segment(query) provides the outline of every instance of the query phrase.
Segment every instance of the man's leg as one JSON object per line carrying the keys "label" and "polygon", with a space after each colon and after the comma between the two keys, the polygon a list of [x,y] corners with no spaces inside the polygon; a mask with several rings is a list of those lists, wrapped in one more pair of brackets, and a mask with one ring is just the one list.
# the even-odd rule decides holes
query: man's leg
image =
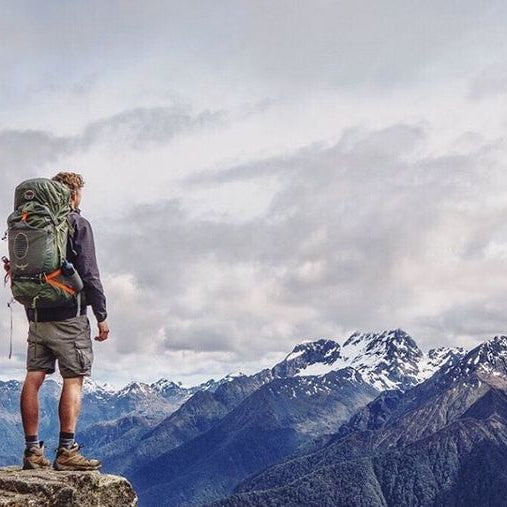
{"label": "man's leg", "polygon": [[39,411],[39,404],[38,393],[47,373],[40,371],[28,371],[24,382],[21,394],[20,405],[23,427],[25,436],[38,435]]}
{"label": "man's leg", "polygon": [[85,315],[62,321],[53,322],[54,350],[58,360],[60,372],[63,378],[63,386],[59,406],[60,428],[60,436],[57,454],[53,467],[58,470],[95,470],[101,467],[100,461],[95,459],[87,459],[79,453],[80,446],[75,441],[75,432],[80,411],[84,377],[90,375],[93,358],[93,354],[88,317]]}
{"label": "man's leg", "polygon": [[97,470],[101,465],[100,461],[95,459],[87,459],[79,453],[79,445],[75,443],[75,431],[79,414],[80,413],[83,381],[84,376],[78,377],[63,378],[63,386],[59,406],[60,428],[60,435],[57,456],[54,463],[54,468],[58,470]]}
{"label": "man's leg", "polygon": [[42,371],[28,371],[22,389],[20,401],[20,405],[22,420],[25,436],[25,451],[23,457],[23,469],[33,469],[48,468],[51,463],[45,458],[43,446],[39,444],[38,434],[39,408],[38,392],[44,380],[46,373]]}
{"label": "man's leg", "polygon": [[60,431],[66,433],[70,433],[74,434],[81,407],[81,403],[83,380],[83,376],[78,376],[80,377],[63,378],[63,385],[59,405]]}
{"label": "man's leg", "polygon": [[[46,340],[48,323],[40,323],[30,322],[29,326],[27,342],[27,356],[26,363],[27,371],[21,394],[20,405],[23,427],[25,432],[25,436],[32,436],[34,442],[38,432],[39,414],[39,405],[38,392],[45,378],[46,374],[52,374],[55,370],[55,356],[51,350],[47,345]],[[29,442],[27,437],[27,449]]]}

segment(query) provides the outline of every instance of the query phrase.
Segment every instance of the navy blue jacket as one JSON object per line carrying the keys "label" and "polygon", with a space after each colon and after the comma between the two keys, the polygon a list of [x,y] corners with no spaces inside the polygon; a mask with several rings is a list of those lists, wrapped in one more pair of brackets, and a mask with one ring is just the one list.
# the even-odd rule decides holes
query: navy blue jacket
{"label": "navy blue jacket", "polygon": [[[81,295],[81,315],[85,315],[87,305],[91,306],[97,321],[101,322],[107,318],[106,301],[97,263],[93,233],[90,223],[81,215],[79,209],[75,209],[69,215],[69,221],[75,232],[69,240],[67,251],[67,259],[73,263],[84,284],[84,289]],[[37,309],[37,320],[41,322],[66,320],[77,315],[77,305],[71,306],[41,309]],[[26,308],[28,320],[35,321],[35,313],[33,309]]]}

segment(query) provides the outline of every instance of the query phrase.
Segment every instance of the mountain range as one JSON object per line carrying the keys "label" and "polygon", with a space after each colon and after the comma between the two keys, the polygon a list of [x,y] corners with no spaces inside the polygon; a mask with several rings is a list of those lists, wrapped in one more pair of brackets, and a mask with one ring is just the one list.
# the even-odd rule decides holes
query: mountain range
{"label": "mountain range", "polygon": [[[462,348],[437,348],[424,353],[407,333],[400,329],[372,333],[355,332],[342,342],[324,338],[300,343],[278,363],[251,375],[235,374],[188,389],[163,378],[154,384],[132,383],[119,390],[87,381],[78,436],[89,454],[102,458],[104,471],[126,475],[137,489],[141,505],[361,505],[470,505],[459,502],[473,497],[479,505],[496,505],[495,486],[504,485],[502,461],[507,454],[505,421],[507,393],[507,338],[500,335],[468,352]],[[0,430],[5,429],[11,442],[20,432],[16,418],[18,382],[0,383]],[[58,392],[58,383],[50,380],[40,398],[45,415]],[[0,463],[10,464],[19,457],[19,450],[2,442],[0,446]],[[474,465],[488,480],[472,481]],[[54,427],[55,419],[46,415],[41,426]],[[486,486],[493,490],[485,496],[481,492]],[[480,454],[488,449],[487,460]]]}
{"label": "mountain range", "polygon": [[[120,429],[116,428],[118,421],[134,420],[145,427],[151,427],[173,412],[198,391],[216,388],[220,383],[212,380],[204,384],[190,388],[185,388],[173,382],[163,379],[151,384],[132,382],[120,389],[115,389],[108,385],[95,382],[89,378],[85,378],[83,393],[83,406],[79,422],[79,431],[83,431],[99,422],[112,425],[117,434]],[[19,401],[22,382],[12,380],[8,381],[0,381],[0,434],[4,436],[0,441],[0,466],[19,461],[23,447],[23,435],[19,410]],[[60,392],[61,382],[47,377],[39,393],[40,411],[40,422],[39,435],[46,440],[46,448],[56,447],[58,429],[57,402]]]}
{"label": "mountain range", "polygon": [[457,362],[443,366],[425,381],[405,391],[389,390],[382,393],[360,410],[317,450],[279,463],[244,481],[236,487],[236,495],[215,504],[224,506],[273,505],[438,505],[505,506],[507,450],[507,336],[497,336],[467,353]]}

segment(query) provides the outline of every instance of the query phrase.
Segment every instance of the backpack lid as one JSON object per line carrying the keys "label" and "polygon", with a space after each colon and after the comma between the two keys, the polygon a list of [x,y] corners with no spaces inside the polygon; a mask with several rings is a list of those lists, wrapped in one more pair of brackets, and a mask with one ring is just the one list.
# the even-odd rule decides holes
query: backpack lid
{"label": "backpack lid", "polygon": [[67,186],[59,182],[44,178],[37,178],[23,181],[15,188],[14,203],[14,211],[27,203],[32,202],[47,206],[53,215],[57,217],[66,214],[70,211],[71,192]]}

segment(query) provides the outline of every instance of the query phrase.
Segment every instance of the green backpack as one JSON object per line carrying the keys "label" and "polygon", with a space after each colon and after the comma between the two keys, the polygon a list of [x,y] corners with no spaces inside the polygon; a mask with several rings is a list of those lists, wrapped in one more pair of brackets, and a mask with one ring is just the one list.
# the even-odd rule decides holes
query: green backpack
{"label": "green backpack", "polygon": [[15,188],[14,211],[7,219],[8,228],[7,232],[10,261],[10,270],[11,288],[14,299],[27,307],[36,309],[70,305],[76,303],[78,292],[69,285],[61,269],[66,258],[68,237],[74,231],[68,220],[71,209],[71,190],[62,183],[43,178],[25,180]]}

